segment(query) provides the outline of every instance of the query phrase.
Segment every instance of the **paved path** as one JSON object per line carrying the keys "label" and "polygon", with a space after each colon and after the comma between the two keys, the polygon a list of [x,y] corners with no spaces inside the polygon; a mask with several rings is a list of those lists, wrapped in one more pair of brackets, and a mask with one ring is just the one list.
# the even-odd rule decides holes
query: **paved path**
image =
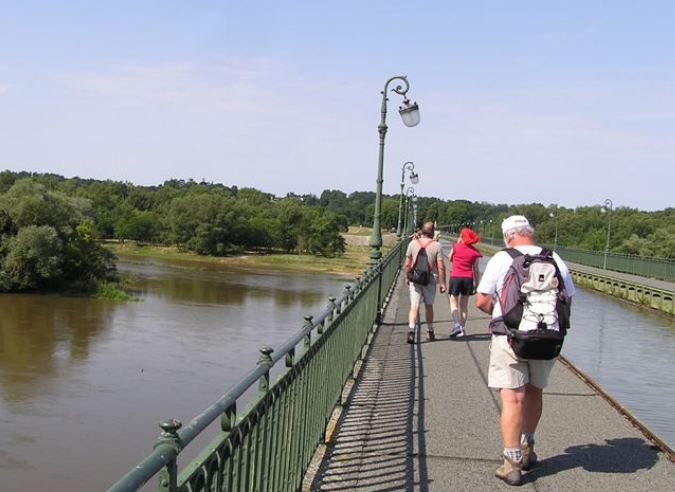
{"label": "paved path", "polygon": [[[470,312],[467,338],[448,340],[451,324],[447,298],[438,295],[436,302],[436,327],[438,338],[434,343],[424,342],[412,346],[405,343],[408,296],[399,279],[398,290],[386,312],[371,349],[312,486],[313,491],[421,491],[425,492],[514,490],[492,476],[502,450],[498,424],[500,409],[498,395],[486,387],[489,338],[485,334],[487,316],[475,310]],[[553,371],[551,386],[545,391],[545,409],[537,436],[537,451],[541,460],[540,466],[528,474],[522,489],[540,491],[610,492],[641,491],[671,492],[675,490],[675,466],[651,446],[638,431],[603,399],[559,363]]]}

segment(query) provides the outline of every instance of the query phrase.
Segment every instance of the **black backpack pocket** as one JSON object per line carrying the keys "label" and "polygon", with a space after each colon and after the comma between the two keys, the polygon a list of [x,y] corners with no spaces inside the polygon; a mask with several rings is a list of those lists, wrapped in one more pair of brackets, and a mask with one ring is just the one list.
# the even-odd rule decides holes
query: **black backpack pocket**
{"label": "black backpack pocket", "polygon": [[538,330],[528,331],[512,330],[508,336],[509,343],[514,352],[520,359],[539,360],[551,360],[555,358],[560,354],[564,340],[564,335],[560,332],[556,330]]}

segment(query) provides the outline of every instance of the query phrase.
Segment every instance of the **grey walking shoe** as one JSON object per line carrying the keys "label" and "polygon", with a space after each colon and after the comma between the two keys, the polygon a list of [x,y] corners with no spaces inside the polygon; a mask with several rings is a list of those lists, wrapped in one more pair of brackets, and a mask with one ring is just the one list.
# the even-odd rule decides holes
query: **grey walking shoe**
{"label": "grey walking shoe", "polygon": [[435,336],[435,331],[433,330],[427,330],[426,335],[426,340],[429,341],[434,341],[436,337]]}
{"label": "grey walking shoe", "polygon": [[522,458],[518,461],[514,461],[506,455],[503,455],[504,461],[503,465],[498,468],[495,472],[495,476],[510,485],[514,486],[518,486],[522,484]]}
{"label": "grey walking shoe", "polygon": [[538,457],[534,451],[534,440],[530,443],[522,445],[522,470],[529,471],[536,466]]}
{"label": "grey walking shoe", "polygon": [[463,330],[460,324],[455,324],[449,336],[451,337],[449,338],[454,338],[460,336],[458,337],[464,336],[460,334],[464,331]]}

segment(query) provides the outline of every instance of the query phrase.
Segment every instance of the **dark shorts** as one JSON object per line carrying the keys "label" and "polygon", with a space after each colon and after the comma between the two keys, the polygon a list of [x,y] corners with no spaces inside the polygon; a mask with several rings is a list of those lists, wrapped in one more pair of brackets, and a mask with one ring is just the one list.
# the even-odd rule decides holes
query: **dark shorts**
{"label": "dark shorts", "polygon": [[449,281],[448,294],[453,296],[464,295],[472,295],[474,286],[473,278],[467,277],[450,277]]}

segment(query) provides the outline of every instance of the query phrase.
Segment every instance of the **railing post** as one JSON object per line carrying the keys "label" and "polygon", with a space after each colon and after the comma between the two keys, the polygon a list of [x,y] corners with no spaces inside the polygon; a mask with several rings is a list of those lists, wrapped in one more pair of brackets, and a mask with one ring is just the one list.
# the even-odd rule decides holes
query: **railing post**
{"label": "railing post", "polygon": [[[177,431],[182,427],[182,423],[178,420],[174,419],[168,419],[158,423],[162,431],[154,449],[167,445],[173,448],[177,455],[180,451],[182,446]],[[177,485],[177,458],[174,458],[159,471],[158,476],[158,492],[176,492],[178,488]]]}
{"label": "railing post", "polygon": [[269,380],[270,382],[269,369],[272,367],[273,363],[271,356],[272,351],[273,353],[273,348],[268,346],[263,346],[260,350],[261,355],[257,363],[258,366],[263,367],[267,369],[264,375],[260,379],[258,391],[259,391],[259,396],[266,394],[269,389]]}
{"label": "railing post", "polygon": [[309,350],[309,349],[311,345],[311,330],[313,327],[313,316],[311,315],[307,315],[304,317],[305,323],[303,327],[304,329],[308,329],[310,330],[305,338],[304,342],[304,346],[305,350]]}
{"label": "railing post", "polygon": [[336,297],[332,296],[328,296],[328,302],[329,300],[331,310],[328,316],[328,322],[331,323],[334,319],[336,314],[339,314],[339,311],[337,310]]}
{"label": "railing post", "polygon": [[349,285],[345,286],[345,288],[347,292],[347,297],[346,295],[347,304],[349,304],[351,302],[352,298],[352,287]]}
{"label": "railing post", "polygon": [[[256,490],[261,490],[267,479],[266,469],[269,464],[269,450],[271,446],[271,433],[269,430],[270,423],[269,408],[266,401],[264,408],[264,414],[261,415],[256,434],[257,440],[254,446],[255,451],[251,461],[254,463],[253,477],[253,483]],[[263,346],[260,350],[261,355],[257,363],[259,367],[265,368],[265,374],[260,378],[258,390],[258,398],[261,400],[266,399],[270,388],[270,370],[273,365],[273,361],[271,355],[273,348],[269,346]]]}

